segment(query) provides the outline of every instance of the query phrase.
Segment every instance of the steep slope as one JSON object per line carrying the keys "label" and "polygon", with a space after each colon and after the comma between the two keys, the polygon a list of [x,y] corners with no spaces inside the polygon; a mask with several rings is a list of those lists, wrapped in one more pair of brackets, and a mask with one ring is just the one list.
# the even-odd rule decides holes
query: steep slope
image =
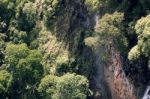
{"label": "steep slope", "polygon": [[120,54],[114,49],[112,48],[110,53],[111,55],[110,59],[110,63],[108,63],[105,67],[105,76],[109,85],[110,89],[111,89],[112,99],[137,99],[136,95],[135,94],[135,89],[132,83],[130,82],[128,76],[127,78],[123,69],[123,65],[122,63]]}
{"label": "steep slope", "polygon": [[[59,99],[86,99],[84,98],[93,99],[136,99],[141,98],[144,92],[145,88],[149,84],[150,78],[149,79],[150,74],[149,70],[150,60],[149,54],[150,48],[149,37],[150,25],[150,15],[148,15],[150,11],[147,5],[148,1],[146,0],[139,0],[136,2],[133,0],[0,0],[0,8],[2,9],[0,15],[0,41],[0,83],[0,98],[18,98],[22,99],[26,98]],[[4,82],[9,82],[6,86]]]}

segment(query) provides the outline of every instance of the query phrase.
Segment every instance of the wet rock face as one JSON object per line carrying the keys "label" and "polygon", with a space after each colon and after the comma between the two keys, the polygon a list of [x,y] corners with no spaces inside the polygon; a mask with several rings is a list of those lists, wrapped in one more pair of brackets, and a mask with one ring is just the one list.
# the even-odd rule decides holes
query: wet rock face
{"label": "wet rock face", "polygon": [[94,73],[93,71],[92,77],[93,79],[91,80],[93,92],[94,93],[93,96],[94,99],[111,99],[111,94],[110,89],[107,82],[105,78],[105,69],[104,67],[105,65],[101,58],[101,56],[104,52],[105,50],[106,49],[101,46],[97,46],[96,50],[94,51],[95,57],[95,64],[93,65],[96,65],[92,68],[94,68]]}
{"label": "wet rock face", "polygon": [[110,59],[110,63],[109,63],[106,65],[104,71],[105,69],[105,74],[106,80],[108,84],[109,88],[110,87],[112,99],[137,99],[137,97],[136,97],[134,92],[135,90],[135,89],[133,85],[129,80],[129,78],[127,78],[122,67],[124,65],[122,65],[120,56],[118,52],[116,51],[114,50],[116,49],[111,49],[111,53],[110,53],[111,55],[109,61]]}
{"label": "wet rock face", "polygon": [[[130,82],[128,77],[126,77],[126,76],[123,69],[123,63],[121,61],[121,57],[119,53],[116,49],[112,48],[109,50],[108,50],[103,47],[100,47],[99,45],[95,51],[95,57],[96,61],[95,68],[96,68],[94,73],[93,74],[93,80],[91,81],[93,85],[94,90],[93,88],[94,93],[93,98],[96,99],[139,99],[136,97],[134,85]],[[101,54],[107,50],[109,54],[110,55],[108,60],[106,61],[108,62],[103,62],[101,58]]]}
{"label": "wet rock face", "polygon": [[[135,92],[135,89],[133,84],[129,81],[129,77],[126,76],[123,67],[124,63],[122,63],[121,56],[119,53],[119,51],[110,44],[110,46],[108,43],[107,47],[99,44],[99,45],[96,46],[96,48],[93,52],[95,55],[95,71],[93,74],[93,78],[91,81],[93,85],[93,89],[94,93],[93,98],[96,99],[137,99]],[[97,15],[95,15],[95,26],[96,28],[98,23],[97,23],[99,19]],[[103,61],[103,56],[106,52],[108,55],[108,59],[104,60]]]}

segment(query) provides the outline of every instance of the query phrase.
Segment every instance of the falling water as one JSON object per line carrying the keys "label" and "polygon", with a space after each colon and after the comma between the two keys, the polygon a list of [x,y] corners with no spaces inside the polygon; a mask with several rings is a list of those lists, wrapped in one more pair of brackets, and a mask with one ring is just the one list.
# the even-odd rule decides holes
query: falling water
{"label": "falling water", "polygon": [[150,86],[148,86],[142,99],[150,99]]}
{"label": "falling water", "polygon": [[96,29],[99,23],[99,15],[96,14],[95,17],[95,27]]}

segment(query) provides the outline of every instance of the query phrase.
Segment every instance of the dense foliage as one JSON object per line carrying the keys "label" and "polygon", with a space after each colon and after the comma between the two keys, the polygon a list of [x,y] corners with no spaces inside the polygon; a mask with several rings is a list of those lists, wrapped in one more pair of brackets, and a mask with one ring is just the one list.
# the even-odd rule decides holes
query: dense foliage
{"label": "dense foliage", "polygon": [[[117,49],[122,55],[126,57],[130,64],[138,63],[141,58],[145,59],[146,67],[150,66],[150,6],[149,8],[150,1],[146,0],[137,0],[137,4],[132,0],[73,0],[25,0],[0,0],[0,99],[45,99],[84,99],[93,94],[89,88],[89,82],[88,78],[90,77],[91,69],[93,65],[94,58],[92,59],[91,53],[95,50],[98,45],[109,48],[113,47]],[[89,21],[92,15],[97,15],[99,16],[97,24],[95,27],[89,26],[91,21]],[[102,56],[106,62],[108,55],[107,50]],[[147,72],[148,68],[146,68]]]}
{"label": "dense foliage", "polygon": [[65,76],[60,77],[49,75],[45,76],[41,81],[40,86],[39,84],[38,91],[40,92],[41,96],[47,99],[47,98],[50,99],[85,99],[87,94],[89,90],[88,89],[88,81],[85,77],[78,75],[72,74],[68,74],[68,73],[64,75]]}
{"label": "dense foliage", "polygon": [[129,59],[131,60],[138,59],[141,55],[145,55],[144,56],[149,58],[150,54],[150,29],[149,25],[150,23],[149,18],[150,20],[150,15],[145,16],[147,17],[143,17],[137,21],[137,24],[135,26],[136,33],[138,36],[138,40],[137,44],[133,47],[129,53]]}
{"label": "dense foliage", "polygon": [[15,98],[24,99],[29,99],[33,98],[35,99],[39,98],[46,99],[78,99],[85,99],[89,91],[89,83],[86,77],[72,72],[76,71],[72,67],[72,70],[70,67],[74,60],[73,56],[71,56],[68,48],[63,41],[58,41],[56,36],[54,34],[54,28],[51,29],[50,27],[54,27],[56,19],[55,17],[60,8],[61,1],[57,0],[0,0],[0,60],[0,67],[1,65],[0,74],[0,98],[8,98],[17,99]]}

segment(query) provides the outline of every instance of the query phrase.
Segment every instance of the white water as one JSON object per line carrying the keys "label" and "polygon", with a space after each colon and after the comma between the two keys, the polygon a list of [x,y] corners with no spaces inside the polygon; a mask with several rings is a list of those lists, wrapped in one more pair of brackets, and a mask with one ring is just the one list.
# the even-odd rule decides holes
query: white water
{"label": "white water", "polygon": [[150,86],[148,86],[142,99],[150,99]]}
{"label": "white water", "polygon": [[99,23],[99,15],[96,14],[95,17],[95,29],[96,29]]}

